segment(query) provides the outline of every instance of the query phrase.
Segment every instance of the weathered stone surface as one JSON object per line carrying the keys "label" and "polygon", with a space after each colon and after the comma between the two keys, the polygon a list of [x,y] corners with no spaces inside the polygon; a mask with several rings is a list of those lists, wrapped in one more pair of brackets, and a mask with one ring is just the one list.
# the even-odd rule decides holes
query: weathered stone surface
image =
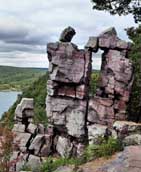
{"label": "weathered stone surface", "polygon": [[141,151],[141,146],[128,146],[130,147],[126,147],[124,151],[118,154],[114,160],[109,163],[108,163],[96,171],[97,172],[140,172],[141,170],[141,155],[140,157]]}
{"label": "weathered stone surface", "polygon": [[37,135],[32,142],[29,148],[29,150],[34,151],[34,155],[38,155],[40,150],[44,143],[45,137],[44,139],[44,135],[40,134],[41,135]]}
{"label": "weathered stone surface", "polygon": [[140,134],[141,132],[141,124],[139,123],[132,122],[128,121],[117,121],[113,124],[113,128],[117,131],[121,133],[125,132],[124,131],[128,132],[125,134],[131,134],[136,133]]}
{"label": "weathered stone surface", "polygon": [[98,50],[98,38],[96,37],[89,37],[89,39],[85,47],[87,50],[87,48],[91,51],[93,52],[97,52]]}
{"label": "weathered stone surface", "polygon": [[72,145],[69,140],[70,139],[68,139],[64,137],[59,136],[57,143],[56,149],[59,154],[63,157],[69,157],[72,149]]}
{"label": "weathered stone surface", "polygon": [[26,147],[31,138],[31,134],[30,133],[26,133],[14,132],[14,136],[15,135],[13,143],[15,147],[23,152],[27,151],[26,150]]}
{"label": "weathered stone surface", "polygon": [[52,146],[53,142],[52,137],[53,136],[51,132],[48,133],[50,134],[45,134],[44,139],[44,143],[40,151],[40,155],[43,157],[46,157],[51,154],[49,153],[52,153]]}
{"label": "weathered stone surface", "polygon": [[23,167],[26,163],[26,160],[28,156],[28,154],[24,154],[20,153],[17,160],[16,167],[16,172],[19,172]]}
{"label": "weathered stone surface", "polygon": [[14,124],[14,126],[12,130],[12,132],[17,132],[24,133],[25,131],[25,125],[21,124]]}
{"label": "weathered stone surface", "polygon": [[[112,126],[115,120],[124,120],[127,118],[126,113],[126,107],[129,100],[131,90],[133,82],[133,66],[131,62],[127,57],[129,48],[130,48],[129,43],[119,39],[115,28],[110,28],[97,37],[90,37],[85,49],[79,50],[76,45],[67,42],[71,40],[71,38],[63,42],[49,43],[47,49],[49,64],[49,69],[48,94],[46,101],[46,110],[49,124],[54,125],[54,137],[53,144],[57,146],[57,139],[63,137],[73,144],[72,154],[74,155],[73,151],[77,154],[81,154],[80,150],[84,148],[89,136],[94,142],[99,135],[103,137],[108,134],[114,135],[117,139],[117,131],[107,129]],[[89,92],[90,78],[92,70],[92,52],[98,51],[98,49],[104,50],[102,57],[102,61],[100,81],[100,85],[96,92],[96,96],[89,98]],[[91,127],[97,124],[104,125],[101,128]],[[64,36],[66,31],[63,31]],[[63,142],[59,144],[62,146]],[[86,132],[88,127],[88,133]]]}
{"label": "weathered stone surface", "polygon": [[34,156],[35,155],[30,155],[28,159],[28,162],[25,164],[30,167],[31,167],[32,170],[34,170],[37,169],[35,170],[39,169],[39,168],[41,164],[41,162],[40,157]]}
{"label": "weathered stone surface", "polygon": [[58,98],[48,97],[47,100],[47,104],[46,108],[47,110],[47,114],[49,122],[55,125],[65,126],[67,128],[69,135],[76,136],[74,137],[79,137],[85,134],[85,124],[86,106],[86,101],[79,100],[75,100],[62,98]]}
{"label": "weathered stone surface", "polygon": [[71,42],[72,39],[76,32],[75,31],[72,27],[69,26],[68,28],[67,26],[66,30],[65,28],[61,34],[60,39],[61,42]]}
{"label": "weathered stone surface", "polygon": [[[58,51],[56,51],[56,55],[52,56],[52,60],[50,63],[52,64],[53,68],[51,74],[50,72],[50,76],[51,80],[56,81],[58,81],[68,83],[79,83],[84,80],[83,79],[85,70],[84,71],[85,57],[85,53],[83,50],[79,50],[72,44],[61,44],[60,42]],[[63,48],[65,52],[66,50],[66,54],[64,55],[62,55]]]}
{"label": "weathered stone surface", "polygon": [[53,172],[74,172],[75,168],[72,166],[62,166],[58,168]]}
{"label": "weathered stone surface", "polygon": [[37,129],[37,125],[30,123],[28,126],[27,131],[32,134],[34,134],[35,133]]}
{"label": "weathered stone surface", "polygon": [[[107,98],[107,99],[105,98],[105,104],[103,101],[101,98],[102,97],[97,97],[95,98],[91,98],[89,101],[88,117],[88,121],[91,122],[100,124],[105,125],[107,125],[109,122],[110,126],[113,122],[114,118],[115,113],[114,115],[114,110],[113,106],[108,106],[111,105],[112,105],[112,103],[111,99]],[[106,101],[107,100],[107,103]]]}
{"label": "weathered stone surface", "polygon": [[117,33],[115,29],[116,28],[111,27],[113,28],[110,28],[105,31],[99,35],[99,48],[106,49],[116,49],[125,50],[129,50],[131,45],[131,44],[126,42],[122,40],[117,37]]}
{"label": "weathered stone surface", "polygon": [[81,101],[79,105],[73,109],[72,110],[66,117],[66,127],[68,131],[68,134],[75,137],[80,138],[83,136],[85,136],[85,126],[86,110],[86,103],[85,101]]}
{"label": "weathered stone surface", "polygon": [[37,128],[38,132],[37,130],[38,134],[45,134],[45,128],[43,124],[38,124],[38,130]]}
{"label": "weathered stone surface", "polygon": [[[32,98],[24,98],[20,101],[22,102],[18,105],[17,106],[15,112],[16,117],[21,118],[23,118],[23,112],[26,110],[33,110],[33,103],[34,103]],[[26,115],[25,112],[24,115]]]}
{"label": "weathered stone surface", "polygon": [[50,80],[48,82],[47,92],[48,90],[48,95],[51,96],[57,96],[55,95],[66,97],[76,98],[81,99],[85,99],[83,98],[87,97],[88,93],[88,89],[86,85],[82,84],[82,85],[75,86],[77,85],[70,85],[72,86],[68,85],[64,86],[65,85],[60,85],[56,82],[54,82]]}
{"label": "weathered stone surface", "polygon": [[104,138],[105,137],[107,133],[106,133],[108,129],[108,127],[103,125],[96,124],[88,126],[88,130],[89,144],[99,144],[99,140],[100,138]]}
{"label": "weathered stone surface", "polygon": [[123,141],[124,145],[128,146],[135,145],[141,145],[141,134],[132,134],[130,135],[125,137]]}

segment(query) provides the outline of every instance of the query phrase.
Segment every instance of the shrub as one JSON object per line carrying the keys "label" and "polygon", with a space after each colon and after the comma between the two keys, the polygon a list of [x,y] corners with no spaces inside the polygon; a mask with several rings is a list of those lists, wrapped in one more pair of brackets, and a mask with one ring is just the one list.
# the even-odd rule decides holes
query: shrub
{"label": "shrub", "polygon": [[84,154],[84,158],[87,160],[85,161],[89,161],[100,157],[108,157],[112,155],[116,152],[121,151],[123,149],[122,145],[120,141],[111,137],[106,141],[107,140],[102,140],[104,141],[100,144],[98,145],[92,144],[94,145],[89,145],[86,149],[85,153]]}
{"label": "shrub", "polygon": [[71,158],[72,159],[66,158],[62,158],[54,159],[50,157],[50,158],[47,159],[42,165],[40,171],[43,172],[52,172],[58,168],[58,167],[68,165],[74,165],[76,168],[80,163],[79,159],[77,159],[73,158],[75,159]]}
{"label": "shrub", "polygon": [[10,163],[9,162],[11,153],[13,150],[12,144],[11,143],[13,140],[13,135],[11,131],[9,129],[5,128],[0,128],[0,172],[8,172],[10,167]]}

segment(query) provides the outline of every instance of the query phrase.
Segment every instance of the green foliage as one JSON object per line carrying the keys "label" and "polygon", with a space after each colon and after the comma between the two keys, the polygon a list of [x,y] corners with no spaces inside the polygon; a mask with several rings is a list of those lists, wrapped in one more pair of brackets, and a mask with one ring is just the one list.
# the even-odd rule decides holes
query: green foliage
{"label": "green foliage", "polygon": [[132,91],[131,97],[128,108],[129,118],[129,120],[135,120],[137,122],[141,121],[141,25],[137,28],[131,28],[127,29],[127,33],[130,39],[133,41],[132,48],[129,54],[129,58],[133,61],[134,65],[134,73],[135,77],[133,86]]}
{"label": "green foliage", "polygon": [[120,141],[111,137],[107,140],[103,139],[101,144],[97,144],[89,145],[86,149],[84,156],[86,160],[87,161],[88,161],[101,157],[108,157],[112,155],[116,152],[121,151],[123,149],[122,145]]}
{"label": "green foliage", "polygon": [[100,72],[98,71],[93,71],[91,75],[90,88],[90,95],[93,96],[94,96],[96,92],[96,88],[97,88],[100,75]]}
{"label": "green foliage", "polygon": [[28,167],[30,166],[25,163],[20,170],[21,171],[32,171],[31,167]]}
{"label": "green foliage", "polygon": [[54,159],[50,157],[51,158],[49,158],[43,163],[41,167],[40,172],[51,172],[55,171],[58,167],[62,166],[71,165],[78,166],[79,164],[79,160],[78,159],[74,159],[62,158]]}
{"label": "green foliage", "polygon": [[0,90],[22,90],[22,89],[27,87],[28,85],[36,80],[37,80],[37,78],[43,75],[44,73],[45,75],[45,70],[41,69],[29,68],[22,68],[12,67],[4,66],[0,66]]}
{"label": "green foliage", "polygon": [[19,104],[21,100],[23,97],[30,98],[34,98],[34,107],[35,107],[34,111],[35,113],[34,118],[34,122],[36,123],[40,123],[47,124],[47,119],[45,109],[45,101],[47,93],[46,89],[46,85],[48,76],[46,73],[45,75],[41,76],[38,80],[32,83],[31,84],[30,86],[23,90],[22,95],[19,96],[17,100],[14,104],[3,116],[1,120],[4,123],[10,128],[12,128],[14,123],[14,114],[17,104]]}
{"label": "green foliage", "polygon": [[103,139],[101,139],[102,143],[97,145],[90,145],[87,147],[83,156],[79,158],[71,158],[73,159],[66,158],[62,158],[54,159],[50,157],[43,163],[41,167],[40,172],[51,172],[55,171],[58,167],[63,166],[70,165],[74,165],[75,168],[76,166],[76,170],[78,166],[87,162],[94,159],[101,157],[108,157],[112,155],[116,152],[118,152],[122,150],[123,148],[120,141],[111,137],[107,140]]}
{"label": "green foliage", "polygon": [[141,22],[141,0],[91,0],[93,4],[93,9],[99,10],[106,11],[110,12],[110,14],[115,15],[115,14],[122,15],[127,15],[131,13],[134,17],[136,23],[139,22]]}

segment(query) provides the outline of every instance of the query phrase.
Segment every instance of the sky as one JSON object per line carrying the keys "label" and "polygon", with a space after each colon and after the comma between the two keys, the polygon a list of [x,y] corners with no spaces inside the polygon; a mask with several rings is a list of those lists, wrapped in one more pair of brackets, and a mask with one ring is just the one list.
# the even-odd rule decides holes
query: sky
{"label": "sky", "polygon": [[[110,27],[115,27],[120,38],[123,39],[128,40],[126,33],[124,30],[124,28],[130,27],[135,25],[132,15],[124,16],[112,16],[107,12],[101,12],[93,10],[91,0],[27,0],[0,0],[0,65],[12,66],[23,67],[48,67],[48,62],[46,52],[46,44],[49,42],[53,42],[58,41],[61,31],[68,26],[72,26],[76,30],[76,34],[72,41],[74,43],[78,45],[78,47],[83,48],[88,40],[89,36],[98,36],[101,32]],[[100,54],[94,55],[93,62],[93,68],[98,69],[101,63],[100,52],[98,53]]]}

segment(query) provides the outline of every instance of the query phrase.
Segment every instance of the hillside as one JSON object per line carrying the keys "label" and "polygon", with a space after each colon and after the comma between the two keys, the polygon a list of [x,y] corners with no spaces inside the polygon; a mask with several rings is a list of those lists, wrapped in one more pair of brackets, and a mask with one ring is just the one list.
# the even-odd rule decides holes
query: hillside
{"label": "hillside", "polygon": [[[18,99],[8,111],[8,112],[4,114],[1,120],[5,122],[7,126],[11,127],[12,126],[14,121],[13,121],[15,109],[17,105],[23,97],[30,98],[34,98],[35,104],[35,115],[34,122],[37,123],[42,123],[47,124],[47,121],[45,109],[45,101],[47,93],[47,89],[46,88],[47,84],[48,74],[44,74],[35,81],[31,83],[30,84],[29,86],[24,89],[22,94]],[[90,95],[94,95],[97,85],[99,77],[99,72],[93,72],[91,76],[91,83]]]}
{"label": "hillside", "polygon": [[0,90],[21,90],[26,87],[31,83],[35,81],[38,78],[44,74],[45,74],[46,70],[42,69],[30,68],[22,68],[14,67],[4,66],[0,66]]}
{"label": "hillside", "polygon": [[45,101],[47,93],[46,88],[47,78],[48,78],[47,74],[44,74],[35,81],[28,86],[28,87],[24,89],[22,95],[20,95],[15,103],[9,108],[8,112],[4,113],[1,120],[7,126],[11,128],[13,126],[14,120],[14,115],[15,109],[17,105],[21,100],[23,97],[30,98],[34,98],[35,105],[34,112],[35,110],[35,115],[34,122],[36,123],[40,122],[41,123],[46,123],[45,103]]}

